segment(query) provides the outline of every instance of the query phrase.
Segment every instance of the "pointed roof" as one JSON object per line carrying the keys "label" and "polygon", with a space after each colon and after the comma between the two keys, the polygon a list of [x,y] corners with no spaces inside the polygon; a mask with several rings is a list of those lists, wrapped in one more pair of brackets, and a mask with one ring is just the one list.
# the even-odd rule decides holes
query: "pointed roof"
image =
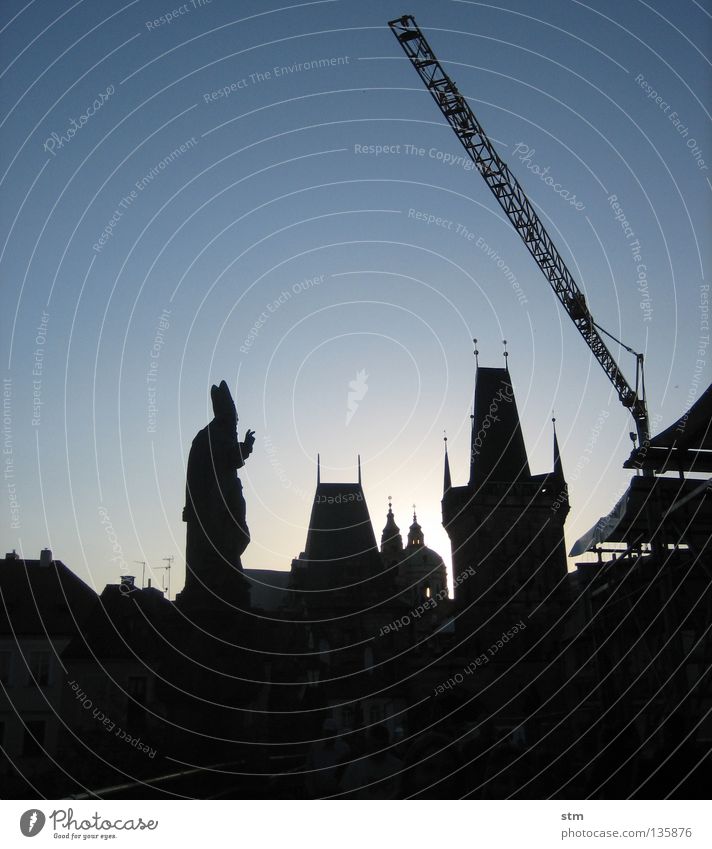
{"label": "pointed roof", "polygon": [[98,599],[97,593],[60,560],[53,560],[47,564],[40,560],[22,559],[8,555],[0,564],[0,593],[4,602],[0,607],[0,632],[3,636],[36,635],[46,636],[70,635],[77,632]]}
{"label": "pointed roof", "polygon": [[392,504],[389,500],[388,511],[386,520],[386,524],[383,530],[383,534],[382,539],[389,538],[394,535],[400,533],[400,529],[396,524],[394,515],[392,509]]}
{"label": "pointed roof", "polygon": [[553,473],[557,478],[564,479],[563,466],[561,458],[555,424],[556,419],[552,417],[553,431],[553,458],[554,462],[553,469]]}
{"label": "pointed roof", "polygon": [[508,368],[477,367],[471,442],[470,486],[477,486],[486,481],[513,482],[531,477],[518,411]]}
{"label": "pointed roof", "polygon": [[422,528],[418,522],[416,513],[414,508],[413,518],[413,522],[410,527],[408,537],[408,546],[420,546],[424,545]]}
{"label": "pointed roof", "polygon": [[451,476],[448,453],[447,446],[447,437],[445,437],[445,447],[444,470],[443,493],[445,493],[450,489],[452,485],[451,480]]}
{"label": "pointed roof", "polygon": [[391,501],[389,500],[386,524],[383,529],[381,540],[381,550],[383,551],[384,547],[396,545],[401,550],[403,546],[400,533],[400,529],[396,524]]}
{"label": "pointed roof", "polygon": [[378,551],[376,541],[361,483],[325,483],[320,481],[317,485],[311,514],[304,553],[305,559],[313,561],[331,561],[364,556],[368,551]]}

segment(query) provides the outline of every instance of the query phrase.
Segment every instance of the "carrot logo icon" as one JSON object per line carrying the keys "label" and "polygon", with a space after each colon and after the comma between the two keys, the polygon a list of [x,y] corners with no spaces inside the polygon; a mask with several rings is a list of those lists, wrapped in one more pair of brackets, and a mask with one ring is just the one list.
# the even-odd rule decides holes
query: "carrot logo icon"
{"label": "carrot logo icon", "polygon": [[31,809],[22,814],[20,821],[20,830],[25,837],[32,837],[39,833],[44,827],[46,819],[44,814],[39,809]]}
{"label": "carrot logo icon", "polygon": [[365,396],[368,389],[367,381],[368,375],[365,370],[361,369],[357,374],[355,380],[349,381],[349,390],[347,398],[347,404],[346,425],[348,426],[353,416],[358,408],[359,403]]}

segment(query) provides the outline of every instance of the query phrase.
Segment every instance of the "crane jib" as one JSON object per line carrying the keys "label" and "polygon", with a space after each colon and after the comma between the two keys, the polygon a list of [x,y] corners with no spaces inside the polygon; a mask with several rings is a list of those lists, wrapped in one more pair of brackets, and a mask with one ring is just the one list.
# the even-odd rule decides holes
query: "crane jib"
{"label": "crane jib", "polygon": [[[614,387],[622,404],[630,410],[635,422],[640,445],[649,440],[649,424],[644,392],[630,386],[598,331],[583,294],[519,183],[496,151],[466,100],[444,70],[412,16],[407,15],[389,22],[389,26],[443,114],[542,272]],[[636,356],[637,376],[641,376],[643,363],[642,354]]]}

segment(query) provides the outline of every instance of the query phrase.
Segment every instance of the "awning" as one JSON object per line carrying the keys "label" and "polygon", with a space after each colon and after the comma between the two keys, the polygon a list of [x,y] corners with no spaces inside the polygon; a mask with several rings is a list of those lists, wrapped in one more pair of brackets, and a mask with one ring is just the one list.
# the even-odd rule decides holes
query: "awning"
{"label": "awning", "polygon": [[685,544],[698,548],[704,547],[712,536],[712,480],[684,479],[670,477],[634,476],[627,490],[609,514],[603,517],[587,532],[578,539],[572,548],[569,556],[577,556],[585,552],[595,550],[596,546],[605,543],[622,543],[630,546],[641,542],[650,543],[653,535],[666,543]]}
{"label": "awning", "polygon": [[575,557],[594,549],[596,545],[607,542],[623,519],[625,513],[629,495],[627,490],[610,513],[606,516],[600,518],[593,527],[577,540],[570,552],[569,556]]}

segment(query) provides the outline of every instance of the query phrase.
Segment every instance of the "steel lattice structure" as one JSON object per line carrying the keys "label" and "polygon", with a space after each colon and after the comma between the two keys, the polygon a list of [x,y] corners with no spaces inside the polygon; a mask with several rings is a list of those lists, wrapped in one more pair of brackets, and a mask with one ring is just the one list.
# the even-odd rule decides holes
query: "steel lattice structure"
{"label": "steel lattice structure", "polygon": [[640,446],[649,443],[649,425],[642,374],[643,354],[637,354],[636,390],[631,388],[599,333],[582,293],[522,188],[498,154],[467,102],[443,68],[412,16],[407,15],[389,22],[389,26],[446,119],[545,276],[562,304],[615,388],[621,402],[633,414]]}

